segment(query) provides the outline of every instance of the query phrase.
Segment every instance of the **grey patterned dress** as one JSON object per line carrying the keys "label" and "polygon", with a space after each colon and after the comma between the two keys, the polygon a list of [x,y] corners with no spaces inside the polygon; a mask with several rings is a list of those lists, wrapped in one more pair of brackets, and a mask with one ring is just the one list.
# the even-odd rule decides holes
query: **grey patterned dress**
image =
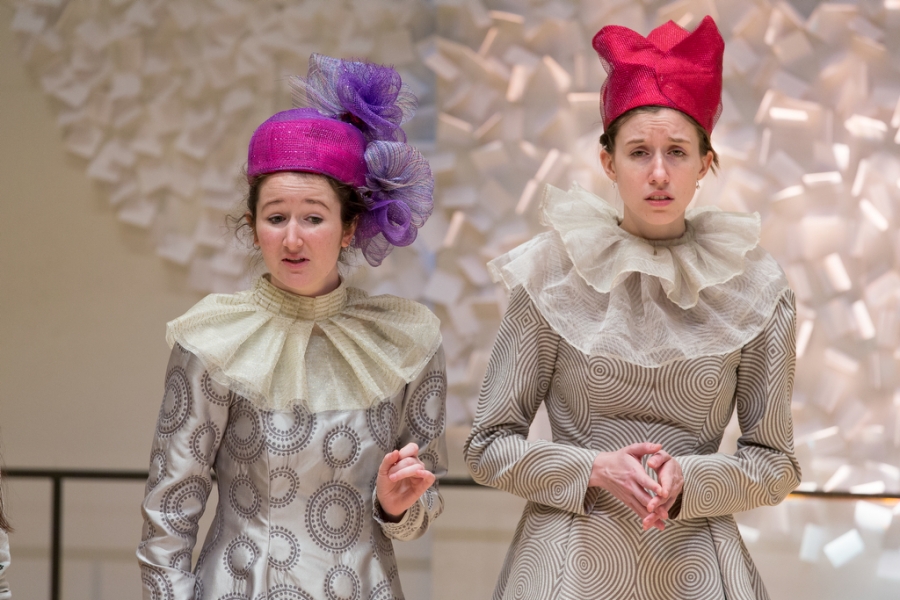
{"label": "grey patterned dress", "polygon": [[[495,591],[494,599],[575,600],[707,600],[764,599],[768,596],[738,532],[732,513],[779,502],[799,483],[800,472],[793,451],[790,404],[794,363],[794,298],[789,291],[782,296],[762,331],[751,342],[727,354],[670,362],[656,368],[641,367],[619,359],[587,355],[574,348],[552,328],[521,286],[514,290],[491,357],[472,434],[466,444],[467,463],[476,480],[528,499]],[[665,530],[643,531],[638,516],[606,491],[587,486],[596,452],[613,451],[637,442],[658,442],[681,463],[685,487]],[[551,420],[553,441],[526,442],[530,422],[543,401]],[[736,407],[742,433],[735,456],[717,453],[724,429]]]}
{"label": "grey patterned dress", "polygon": [[[284,410],[265,410],[215,381],[196,355],[176,343],[168,365],[165,394],[152,447],[150,477],[143,506],[144,530],[138,552],[145,598],[155,600],[351,600],[391,600],[402,597],[391,539],[408,540],[420,536],[440,513],[444,505],[435,483],[398,523],[386,523],[373,495],[377,469],[386,452],[414,441],[420,445],[420,459],[439,477],[446,472],[446,454],[443,435],[446,380],[443,353],[439,348],[415,378],[391,396],[362,409],[311,412],[299,404]],[[198,532],[198,523],[211,489],[210,469],[215,470],[219,500],[197,564],[192,569],[191,558]]]}

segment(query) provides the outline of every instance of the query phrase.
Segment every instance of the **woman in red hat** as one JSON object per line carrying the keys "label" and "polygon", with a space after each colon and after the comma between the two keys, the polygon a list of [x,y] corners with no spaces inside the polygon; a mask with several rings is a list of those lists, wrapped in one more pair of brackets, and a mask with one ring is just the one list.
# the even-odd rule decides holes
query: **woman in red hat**
{"label": "woman in red hat", "polygon": [[[403,598],[391,541],[420,537],[444,507],[435,482],[447,469],[443,432],[446,380],[438,319],[423,305],[390,295],[371,296],[342,282],[338,266],[347,250],[355,246],[374,267],[395,247],[410,244],[432,209],[433,178],[426,160],[407,141],[400,125],[412,116],[417,101],[392,68],[313,55],[308,75],[293,82],[304,107],[277,113],[258,127],[250,140],[247,169],[249,189],[244,218],[267,271],[247,292],[210,295],[168,325],[166,338],[172,349],[150,460],[151,470],[143,505],[144,527],[138,553],[145,599],[159,600],[321,600],[342,598],[381,600]],[[211,469],[215,470],[218,495],[215,516],[196,563],[192,559],[200,519],[212,487]]]}
{"label": "woman in red hat", "polygon": [[[686,210],[702,180],[718,162],[709,137],[721,109],[723,39],[708,16],[693,33],[669,22],[644,37],[624,27],[604,26],[592,41],[609,75],[602,92],[601,162],[623,202],[624,214],[575,185],[567,193],[549,186],[541,210],[551,229],[490,263],[495,276],[511,290],[510,303],[499,332],[482,391],[474,426],[465,448],[467,463],[476,481],[520,495],[528,500],[494,595],[495,599],[766,599],[768,595],[743,544],[732,513],[782,501],[801,479],[793,448],[790,402],[794,367],[794,297],[778,264],[759,244],[759,215],[727,213],[708,207]],[[551,419],[553,441],[526,441],[529,426],[542,401]],[[736,408],[742,432],[735,455],[717,453],[724,430]]]}

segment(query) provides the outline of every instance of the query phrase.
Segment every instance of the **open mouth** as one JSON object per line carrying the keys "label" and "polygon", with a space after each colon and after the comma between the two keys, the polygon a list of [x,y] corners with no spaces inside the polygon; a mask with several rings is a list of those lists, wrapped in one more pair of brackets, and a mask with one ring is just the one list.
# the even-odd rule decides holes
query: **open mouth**
{"label": "open mouth", "polygon": [[304,258],[292,259],[288,258],[284,258],[283,261],[291,265],[300,265],[306,262],[308,262],[308,259]]}
{"label": "open mouth", "polygon": [[655,194],[645,198],[645,201],[654,206],[665,206],[669,204],[674,201],[674,198],[667,194]]}

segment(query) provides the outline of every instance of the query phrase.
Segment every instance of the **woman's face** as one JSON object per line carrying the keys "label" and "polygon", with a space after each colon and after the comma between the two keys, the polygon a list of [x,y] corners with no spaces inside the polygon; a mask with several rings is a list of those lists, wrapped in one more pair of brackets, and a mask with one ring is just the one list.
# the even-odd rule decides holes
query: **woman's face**
{"label": "woman's face", "polygon": [[337,288],[340,282],[337,267],[340,250],[349,245],[355,231],[355,225],[345,228],[342,222],[340,200],[325,177],[308,173],[281,172],[270,175],[262,184],[259,193],[256,218],[253,224],[254,242],[260,249],[273,285],[298,295],[314,297],[328,293]]}
{"label": "woman's face", "polygon": [[616,136],[613,155],[601,149],[601,161],[608,176],[616,183],[624,205],[624,216],[621,227],[630,233],[649,239],[666,239],[678,237],[685,231],[684,214],[696,191],[698,181],[706,175],[713,157],[711,152],[704,156],[700,155],[698,134],[693,124],[678,111],[671,109],[662,109],[657,112],[637,113],[623,123]]}

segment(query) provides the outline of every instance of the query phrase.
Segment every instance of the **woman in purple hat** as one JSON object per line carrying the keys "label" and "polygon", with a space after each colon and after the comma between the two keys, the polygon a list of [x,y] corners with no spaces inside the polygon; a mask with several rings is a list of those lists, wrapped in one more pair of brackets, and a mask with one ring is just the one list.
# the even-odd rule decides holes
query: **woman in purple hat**
{"label": "woman in purple hat", "polygon": [[[166,375],[165,392],[151,452],[151,471],[143,504],[144,528],[138,551],[145,599],[402,599],[391,539],[409,540],[420,536],[443,509],[435,480],[447,471],[443,434],[446,381],[438,319],[421,304],[391,296],[372,296],[342,283],[337,265],[351,248],[359,249],[371,265],[378,265],[394,246],[409,245],[432,211],[433,177],[420,152],[408,145],[401,127],[415,112],[416,99],[391,68],[312,55],[308,76],[292,79],[297,103],[307,106],[278,113],[259,126],[249,142],[246,223],[268,271],[248,291],[210,295],[167,326],[167,340],[173,348]],[[200,518],[212,487],[210,468],[216,469],[218,496],[215,517],[193,569],[192,558]]]}

